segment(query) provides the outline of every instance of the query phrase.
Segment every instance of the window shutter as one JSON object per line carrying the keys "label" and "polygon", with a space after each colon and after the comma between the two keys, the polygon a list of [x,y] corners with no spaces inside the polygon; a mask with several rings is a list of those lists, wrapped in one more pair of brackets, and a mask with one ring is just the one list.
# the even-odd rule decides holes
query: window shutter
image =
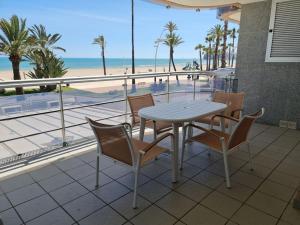
{"label": "window shutter", "polygon": [[266,58],[266,62],[300,62],[300,0],[273,0],[272,4],[270,20],[269,32],[267,45]]}

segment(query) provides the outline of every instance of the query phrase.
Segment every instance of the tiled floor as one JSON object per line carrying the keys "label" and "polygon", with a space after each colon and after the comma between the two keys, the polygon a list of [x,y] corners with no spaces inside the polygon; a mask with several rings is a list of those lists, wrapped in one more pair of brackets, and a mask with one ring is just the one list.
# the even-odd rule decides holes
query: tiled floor
{"label": "tiled floor", "polygon": [[246,152],[244,148],[230,156],[230,164],[232,184],[232,189],[225,188],[222,158],[215,154],[207,156],[207,150],[204,146],[193,144],[185,156],[184,170],[180,174],[179,183],[171,184],[170,158],[167,154],[143,168],[139,183],[138,210],[131,209],[133,178],[132,173],[128,167],[114,162],[107,158],[101,158],[100,189],[94,190],[95,174],[95,152],[92,152],[66,159],[62,159],[35,171],[30,172],[0,182],[0,215],[5,225],[17,225],[21,224],[36,225],[67,225],[72,224],[95,225],[101,224],[110,225],[126,224],[145,225],[157,225],[180,224],[199,225],[203,224],[212,225],[226,224],[255,225],[300,225],[300,211],[293,208],[291,203],[300,182],[300,131],[289,130],[263,125],[257,123],[251,133],[251,149],[253,153],[254,171],[250,171]]}

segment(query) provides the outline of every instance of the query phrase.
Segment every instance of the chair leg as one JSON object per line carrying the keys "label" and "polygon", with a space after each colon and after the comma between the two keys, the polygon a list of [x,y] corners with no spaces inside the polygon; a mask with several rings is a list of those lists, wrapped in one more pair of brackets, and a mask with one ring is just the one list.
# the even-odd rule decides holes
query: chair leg
{"label": "chair leg", "polygon": [[223,154],[224,166],[225,171],[226,185],[227,188],[231,188],[230,176],[229,171],[228,160],[227,156],[227,152],[223,150]]}
{"label": "chair leg", "polygon": [[139,162],[135,169],[135,177],[134,186],[133,201],[133,209],[136,209],[137,207],[137,192],[138,184],[138,180],[140,168]]}
{"label": "chair leg", "polygon": [[97,147],[97,152],[96,167],[96,182],[95,189],[99,188],[99,179],[100,163],[100,150],[98,145]]}
{"label": "chair leg", "polygon": [[[154,124],[153,129],[153,140],[154,142],[157,138],[157,132],[156,125],[156,121],[153,121],[153,126]],[[156,155],[154,159],[157,160],[158,159]]]}
{"label": "chair leg", "polygon": [[185,149],[186,139],[186,127],[183,127],[183,132],[182,147],[181,153],[180,164],[180,170],[184,169],[183,168],[184,153]]}
{"label": "chair leg", "polygon": [[254,170],[253,167],[252,159],[251,155],[250,144],[251,143],[247,142],[247,149],[249,157],[250,170],[253,171]]}

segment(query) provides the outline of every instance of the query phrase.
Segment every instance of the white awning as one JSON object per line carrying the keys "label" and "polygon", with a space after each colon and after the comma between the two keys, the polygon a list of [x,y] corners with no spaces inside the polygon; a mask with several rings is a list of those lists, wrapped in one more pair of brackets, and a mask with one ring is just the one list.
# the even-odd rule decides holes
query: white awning
{"label": "white awning", "polygon": [[233,5],[247,4],[257,2],[264,1],[266,0],[149,0],[152,2],[159,4],[168,5],[172,7],[187,8],[215,8]]}

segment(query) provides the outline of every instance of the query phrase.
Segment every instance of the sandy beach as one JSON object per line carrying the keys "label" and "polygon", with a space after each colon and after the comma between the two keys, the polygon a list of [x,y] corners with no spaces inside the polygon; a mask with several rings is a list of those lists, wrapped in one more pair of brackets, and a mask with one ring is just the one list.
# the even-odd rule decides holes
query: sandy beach
{"label": "sandy beach", "polygon": [[[106,82],[96,82],[88,83],[72,84],[71,86],[78,89],[87,89],[92,90],[96,92],[100,91],[99,89],[100,87],[102,92],[105,89],[110,89],[114,86],[114,89],[122,89],[123,81],[108,81]],[[69,69],[67,74],[63,77],[74,77],[95,76],[104,76],[102,67],[98,69],[94,68],[86,68],[82,69]],[[107,68],[107,76],[112,75],[121,75],[126,72],[126,68]],[[12,71],[0,71],[0,79],[5,80],[12,80],[13,76]],[[154,72],[154,67],[147,67],[136,67],[136,74]],[[141,79],[137,79],[136,84],[140,86],[144,85],[149,82],[153,82],[153,78],[145,78]],[[168,67],[157,67],[156,72],[163,72],[167,71]],[[21,70],[22,79],[30,79],[25,74],[29,71]],[[182,68],[179,66],[177,66],[177,71],[182,71]],[[131,74],[131,68],[128,68],[127,74]],[[175,80],[175,76],[174,78],[170,78],[170,80]]]}

